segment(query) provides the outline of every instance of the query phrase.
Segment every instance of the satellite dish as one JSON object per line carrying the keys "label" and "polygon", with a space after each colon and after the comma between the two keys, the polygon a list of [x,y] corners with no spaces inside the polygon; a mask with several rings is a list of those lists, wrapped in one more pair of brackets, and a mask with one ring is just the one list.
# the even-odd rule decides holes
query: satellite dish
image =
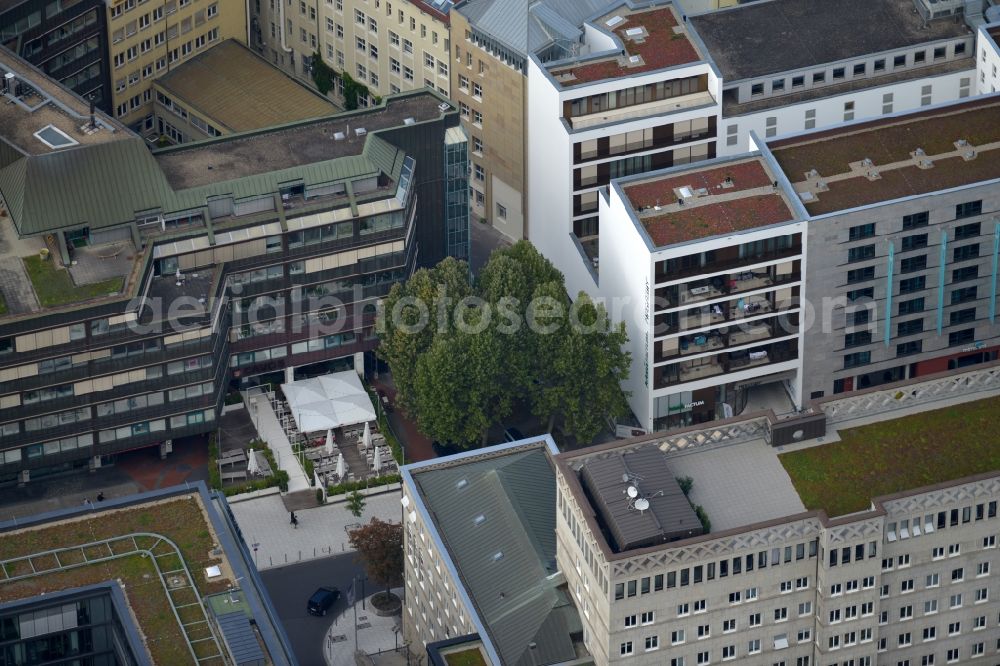
{"label": "satellite dish", "polygon": [[629,486],[626,491],[627,495],[631,498],[635,498],[638,496],[638,492],[637,488],[633,486]]}
{"label": "satellite dish", "polygon": [[634,507],[641,512],[647,510],[649,507],[649,501],[644,498],[640,498],[635,501]]}
{"label": "satellite dish", "polygon": [[629,477],[628,473],[623,473],[622,476],[622,480],[623,482],[627,482],[629,481]]}

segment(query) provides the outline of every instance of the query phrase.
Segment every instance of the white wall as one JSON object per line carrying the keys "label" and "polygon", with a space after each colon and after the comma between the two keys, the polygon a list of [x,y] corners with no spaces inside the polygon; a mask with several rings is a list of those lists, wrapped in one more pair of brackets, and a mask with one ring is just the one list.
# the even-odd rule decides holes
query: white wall
{"label": "white wall", "polygon": [[650,254],[642,234],[630,219],[627,206],[612,186],[609,197],[599,197],[601,282],[600,295],[605,300],[612,322],[624,322],[629,339],[627,349],[632,354],[629,378],[623,384],[623,388],[630,393],[629,403],[641,426],[652,431],[651,385],[652,381],[652,343],[653,275]]}
{"label": "white wall", "polygon": [[572,144],[561,121],[562,109],[559,93],[533,58],[528,60],[528,108],[526,169],[529,192],[528,205],[528,217],[531,221],[528,231],[528,239],[565,275],[567,290],[572,298],[581,290],[596,296],[596,283],[583,256],[572,238]]}
{"label": "white wall", "polygon": [[[718,155],[732,155],[746,152],[749,148],[749,132],[754,130],[762,138],[766,137],[766,118],[777,117],[777,136],[805,131],[805,111],[815,108],[815,130],[844,123],[844,103],[851,101],[855,102],[854,121],[883,116],[883,96],[890,92],[893,96],[892,113],[896,113],[921,108],[922,88],[928,85],[932,86],[931,105],[960,99],[960,84],[962,79],[971,79],[977,74],[971,69],[939,76],[897,83],[792,105],[772,108],[756,113],[732,117],[724,117],[719,125]],[[739,126],[737,145],[727,146],[727,128],[735,124]],[[795,181],[795,174],[789,177]]]}
{"label": "white wall", "polygon": [[986,27],[993,28],[1000,27],[1000,23],[982,26],[978,30],[976,45],[976,90],[978,94],[987,94],[1000,91],[1000,49],[995,41],[986,32]]}
{"label": "white wall", "polygon": [[499,178],[491,172],[490,181],[494,205],[499,204],[506,208],[506,219],[501,219],[495,210],[486,212],[493,222],[493,227],[511,239],[517,240],[524,237],[524,225],[523,204],[520,191]]}

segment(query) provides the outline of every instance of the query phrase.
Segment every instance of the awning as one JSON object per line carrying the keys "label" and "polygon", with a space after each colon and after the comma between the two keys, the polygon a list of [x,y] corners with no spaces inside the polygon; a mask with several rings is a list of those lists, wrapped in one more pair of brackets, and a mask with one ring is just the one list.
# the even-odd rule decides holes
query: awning
{"label": "awning", "polygon": [[312,433],[340,427],[354,425],[376,420],[376,415],[369,394],[364,388],[356,371],[350,370],[285,384],[281,387],[299,431],[305,433]]}

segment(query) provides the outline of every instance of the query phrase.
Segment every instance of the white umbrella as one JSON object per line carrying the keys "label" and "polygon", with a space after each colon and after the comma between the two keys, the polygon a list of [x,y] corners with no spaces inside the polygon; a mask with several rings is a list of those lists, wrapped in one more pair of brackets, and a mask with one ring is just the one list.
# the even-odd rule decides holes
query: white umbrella
{"label": "white umbrella", "polygon": [[374,459],[373,470],[376,474],[380,472],[381,468],[381,448],[376,445],[374,452]]}
{"label": "white umbrella", "polygon": [[342,452],[338,456],[335,473],[338,478],[341,479],[345,476],[346,468],[345,460]]}
{"label": "white umbrella", "polygon": [[248,460],[247,471],[248,475],[255,476],[260,474],[260,468],[253,448],[250,448],[248,452]]}
{"label": "white umbrella", "polygon": [[325,444],[325,453],[328,455],[332,455],[334,450],[333,443],[333,436],[332,429],[328,429],[327,432]]}
{"label": "white umbrella", "polygon": [[366,450],[371,446],[371,432],[369,422],[366,422],[364,431],[363,436],[363,443]]}

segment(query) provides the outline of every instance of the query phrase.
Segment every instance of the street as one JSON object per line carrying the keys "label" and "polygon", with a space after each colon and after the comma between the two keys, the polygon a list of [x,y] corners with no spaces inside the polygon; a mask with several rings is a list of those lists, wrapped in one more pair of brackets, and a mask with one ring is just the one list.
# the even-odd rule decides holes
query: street
{"label": "street", "polygon": [[[355,558],[354,552],[264,571],[260,573],[272,601],[289,637],[300,666],[324,666],[323,643],[327,630],[347,607],[346,595],[353,576],[363,576],[363,567]],[[317,617],[307,614],[306,602],[316,589],[322,586],[340,588],[341,596],[325,617]],[[353,615],[340,620],[345,633],[353,630]]]}

